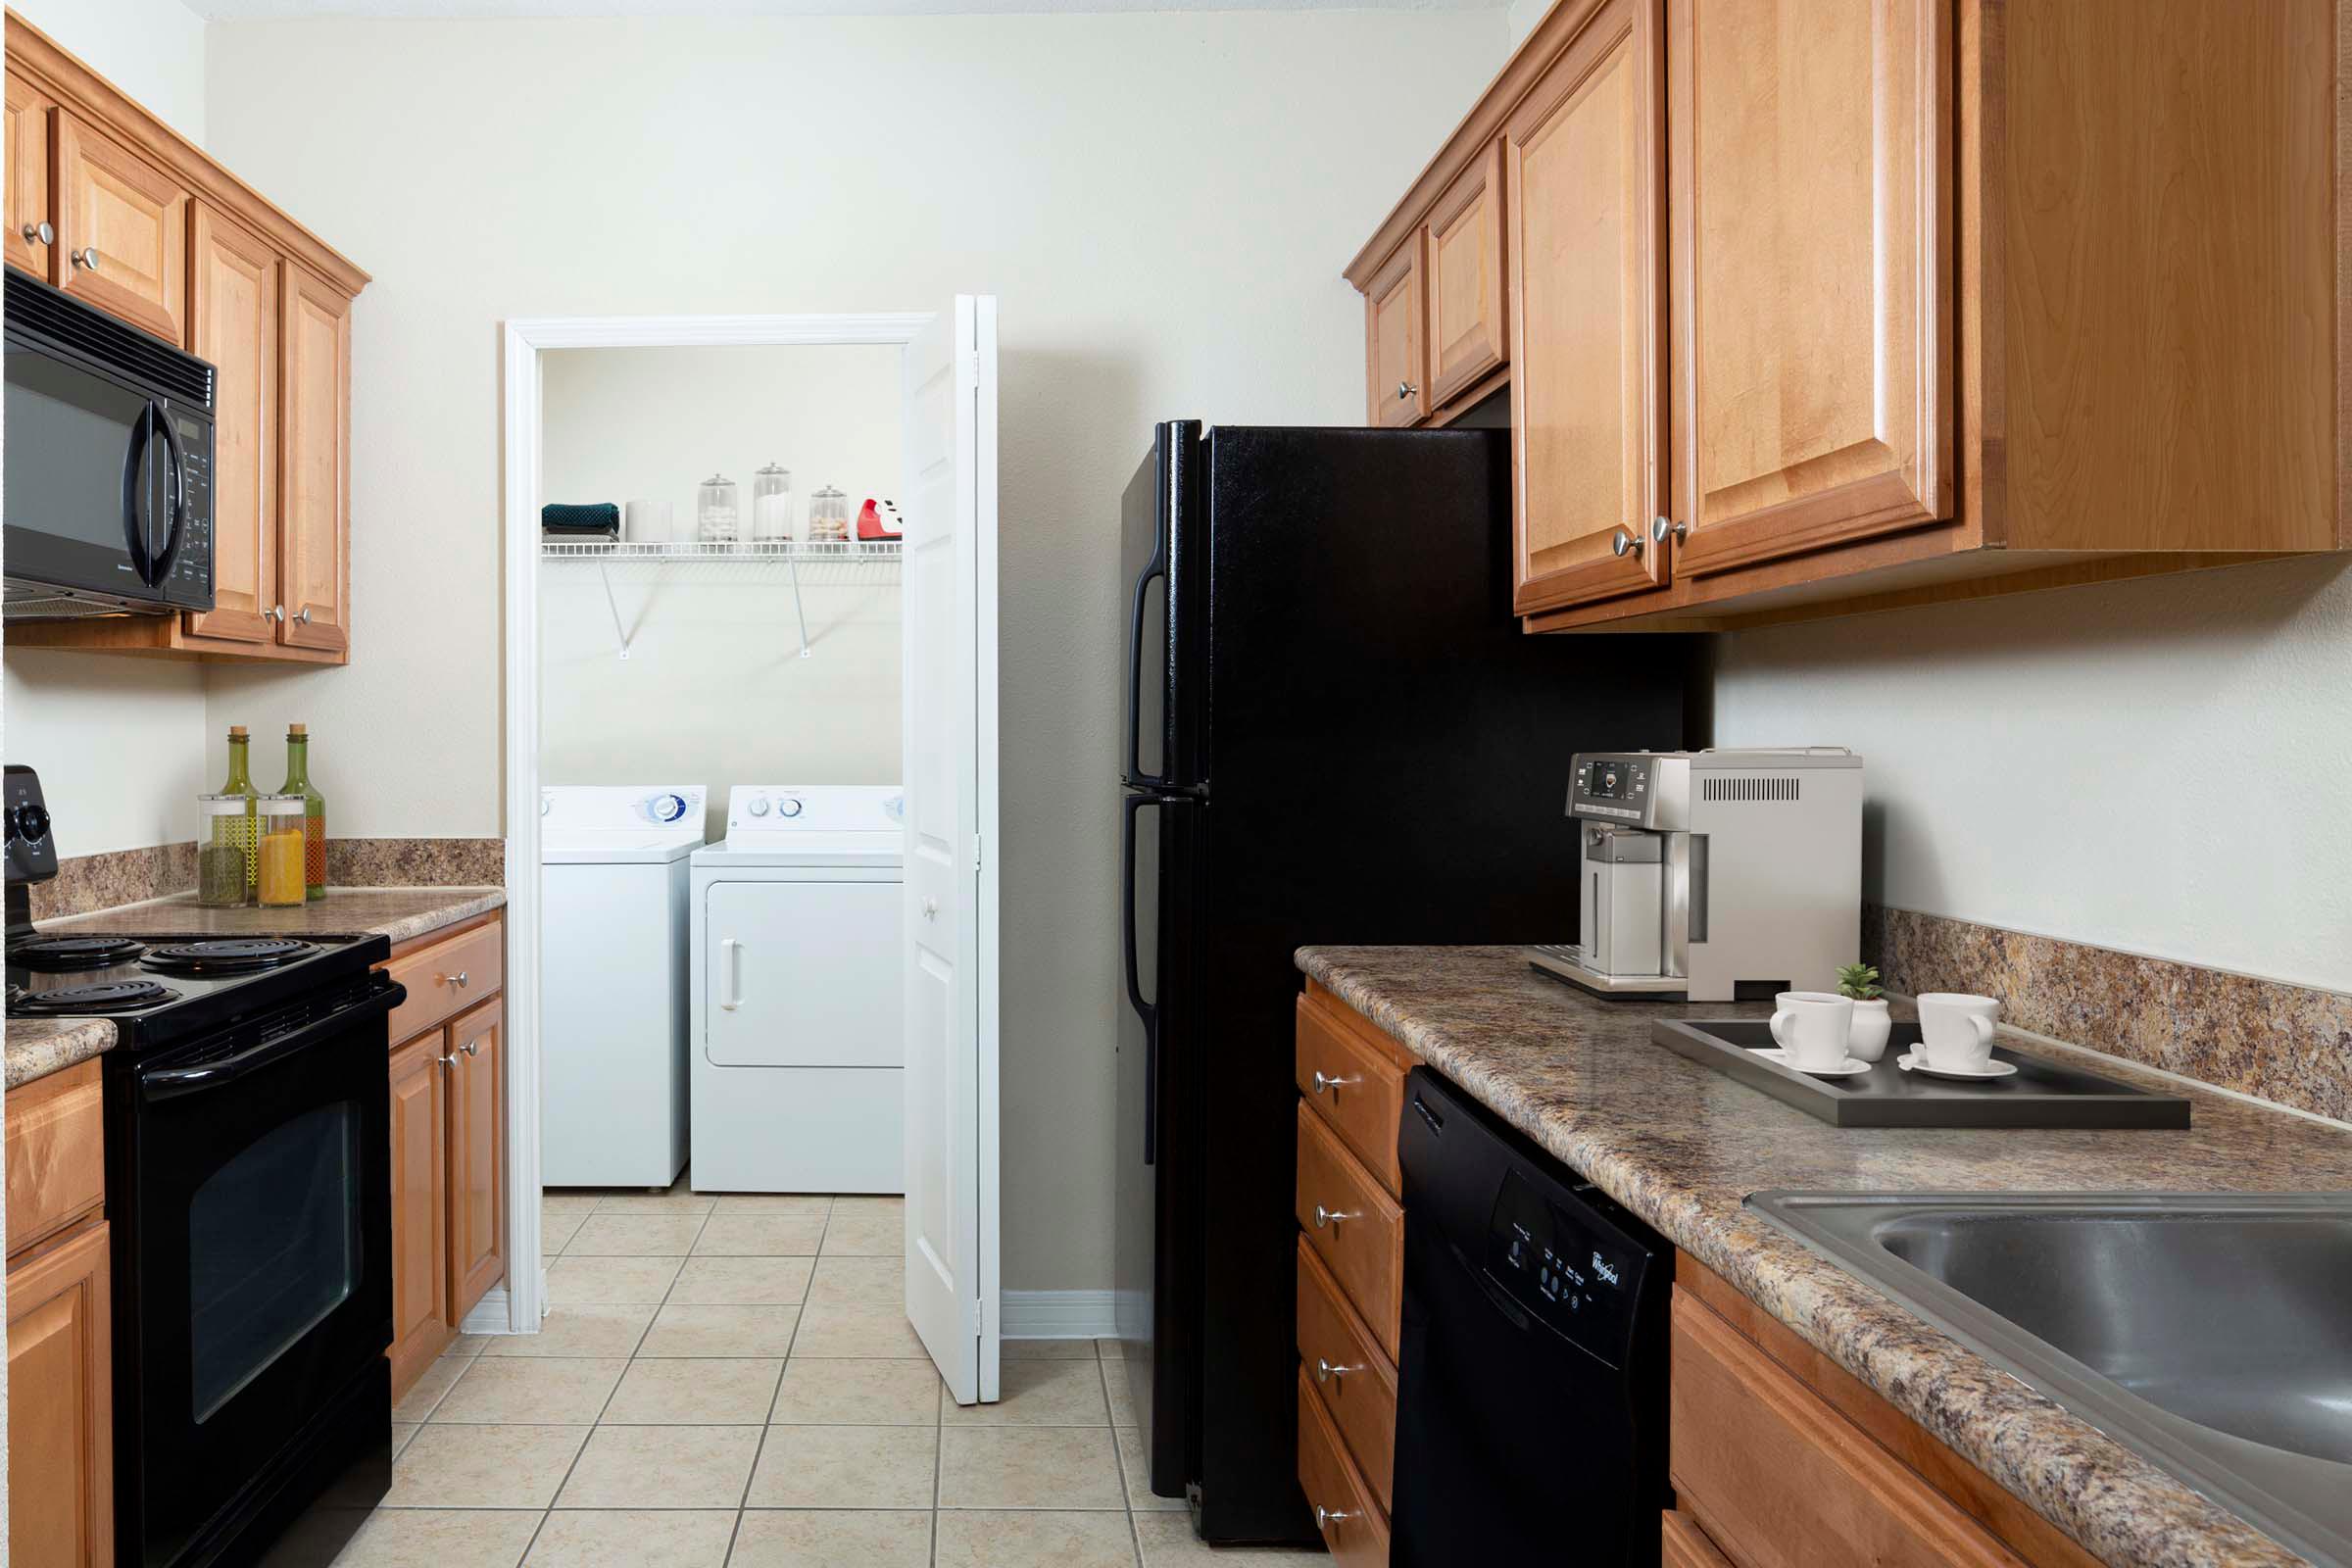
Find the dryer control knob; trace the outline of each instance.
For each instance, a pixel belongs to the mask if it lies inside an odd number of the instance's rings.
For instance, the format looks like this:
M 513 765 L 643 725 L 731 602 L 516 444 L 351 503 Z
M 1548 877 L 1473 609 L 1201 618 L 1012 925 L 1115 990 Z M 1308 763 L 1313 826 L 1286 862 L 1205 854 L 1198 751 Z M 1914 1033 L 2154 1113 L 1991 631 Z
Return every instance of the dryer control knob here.
M 749 813 L 755 817 L 763 816 L 769 811 L 769 804 L 766 798 L 762 796 L 756 796 L 749 801 L 747 808 Z
M 798 817 L 804 809 L 803 803 L 797 799 L 787 798 L 778 803 L 777 810 L 780 816 L 787 818 Z

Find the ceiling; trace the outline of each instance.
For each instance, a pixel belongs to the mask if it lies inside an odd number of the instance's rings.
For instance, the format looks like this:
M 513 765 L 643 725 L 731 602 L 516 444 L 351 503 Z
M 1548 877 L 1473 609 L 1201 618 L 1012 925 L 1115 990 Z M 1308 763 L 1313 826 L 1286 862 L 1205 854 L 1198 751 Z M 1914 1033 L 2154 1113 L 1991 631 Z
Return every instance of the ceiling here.
M 1350 10 L 1463 11 L 1498 9 L 1505 0 L 183 0 L 192 10 L 209 21 L 347 17 L 472 19 L 503 18 L 641 17 L 892 16 L 949 14 L 1078 13 L 1132 13 L 1161 11 L 1277 11 Z

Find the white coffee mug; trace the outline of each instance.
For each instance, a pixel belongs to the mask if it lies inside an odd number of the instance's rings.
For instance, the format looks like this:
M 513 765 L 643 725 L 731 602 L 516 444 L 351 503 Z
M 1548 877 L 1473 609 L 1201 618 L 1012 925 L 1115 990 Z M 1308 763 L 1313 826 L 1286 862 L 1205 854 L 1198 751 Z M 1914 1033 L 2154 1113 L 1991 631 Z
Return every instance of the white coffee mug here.
M 624 503 L 623 535 L 628 542 L 662 543 L 673 538 L 673 507 L 668 500 L 636 499 Z
M 1776 1010 L 1770 1021 L 1771 1037 L 1784 1049 L 1788 1065 L 1801 1070 L 1827 1070 L 1841 1067 L 1846 1059 L 1853 1005 L 1851 1000 L 1832 993 L 1787 992 L 1776 996 Z
M 1927 993 L 1916 998 L 1923 1037 L 1920 1052 L 1930 1066 L 1958 1071 L 1981 1071 L 1989 1063 L 2000 1004 L 1996 999 L 1974 994 Z

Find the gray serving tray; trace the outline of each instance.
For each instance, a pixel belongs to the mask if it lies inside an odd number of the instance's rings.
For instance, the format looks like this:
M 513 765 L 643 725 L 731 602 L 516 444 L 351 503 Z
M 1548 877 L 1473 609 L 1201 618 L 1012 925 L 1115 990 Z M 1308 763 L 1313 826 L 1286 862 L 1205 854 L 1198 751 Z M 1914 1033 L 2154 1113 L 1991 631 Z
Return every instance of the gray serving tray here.
M 1993 1058 L 2019 1066 L 2016 1075 L 1983 1082 L 1942 1079 L 1900 1069 L 1894 1063 L 1921 1036 L 1917 1022 L 1894 1022 L 1886 1054 L 1867 1075 L 1840 1079 L 1819 1078 L 1760 1057 L 1755 1051 L 1774 1045 L 1766 1020 L 1654 1020 L 1652 1040 L 1835 1126 L 1847 1127 L 1916 1128 L 2180 1129 L 2190 1125 L 2190 1103 L 2185 1098 L 2149 1092 L 2094 1073 L 1995 1048 Z

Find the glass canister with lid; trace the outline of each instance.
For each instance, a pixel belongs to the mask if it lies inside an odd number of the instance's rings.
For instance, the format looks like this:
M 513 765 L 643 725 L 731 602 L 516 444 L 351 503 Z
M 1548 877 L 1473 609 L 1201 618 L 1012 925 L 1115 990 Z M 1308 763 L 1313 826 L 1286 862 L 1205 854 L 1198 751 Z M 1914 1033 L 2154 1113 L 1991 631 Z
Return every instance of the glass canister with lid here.
M 812 542 L 840 542 L 849 539 L 849 514 L 844 491 L 827 485 L 812 493 L 809 499 L 808 538 Z
M 733 545 L 739 538 L 738 487 L 733 481 L 719 475 L 714 475 L 702 483 L 698 490 L 698 539 L 705 545 Z
M 760 550 L 778 549 L 793 536 L 793 503 L 790 470 L 772 462 L 756 472 L 751 535 Z
M 306 800 L 302 794 L 262 794 L 255 802 L 257 816 L 258 904 L 268 906 L 300 906 L 307 901 Z
M 257 841 L 257 821 L 253 795 L 241 793 L 209 793 L 198 797 L 201 821 L 198 842 L 199 880 L 198 903 L 209 907 L 242 906 L 251 895 Z

